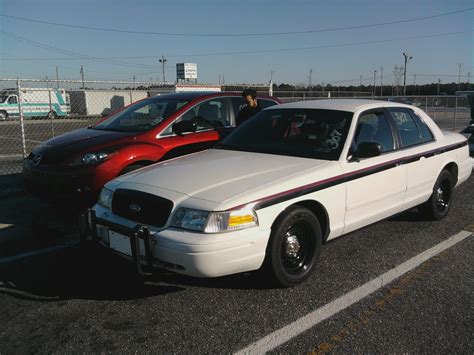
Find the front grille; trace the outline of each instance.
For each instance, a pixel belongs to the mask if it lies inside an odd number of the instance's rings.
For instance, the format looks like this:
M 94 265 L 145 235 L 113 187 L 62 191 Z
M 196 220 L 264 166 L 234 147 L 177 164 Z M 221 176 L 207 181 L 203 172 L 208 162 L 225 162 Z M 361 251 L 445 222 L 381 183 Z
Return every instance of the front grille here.
M 126 189 L 117 189 L 114 193 L 112 203 L 112 212 L 119 216 L 136 222 L 158 227 L 164 226 L 173 208 L 173 202 L 167 199 L 151 194 L 139 191 Z

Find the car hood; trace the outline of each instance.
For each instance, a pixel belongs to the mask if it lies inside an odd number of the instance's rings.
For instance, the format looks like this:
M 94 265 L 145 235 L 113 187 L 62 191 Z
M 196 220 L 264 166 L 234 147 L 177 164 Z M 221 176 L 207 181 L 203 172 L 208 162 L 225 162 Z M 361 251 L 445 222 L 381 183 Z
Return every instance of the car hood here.
M 339 168 L 339 163 L 319 160 L 275 155 L 224 150 L 212 149 L 206 151 L 147 167 L 115 179 L 109 187 L 116 188 L 135 188 L 140 185 L 140 190 L 151 193 L 156 188 L 165 189 L 197 199 L 211 201 L 219 204 L 221 208 L 228 204 L 237 204 L 240 198 L 247 199 L 255 197 L 259 197 L 263 194 L 272 194 L 304 184 L 310 179 L 314 181 L 320 176 L 326 175 L 330 172 L 322 172 L 328 168 L 335 165 Z
M 43 154 L 42 162 L 48 161 L 50 163 L 61 162 L 79 153 L 89 151 L 95 147 L 100 148 L 106 146 L 119 144 L 125 140 L 129 140 L 136 133 L 124 132 L 118 132 L 88 129 L 79 129 L 48 140 L 36 147 L 33 151 L 34 154 Z

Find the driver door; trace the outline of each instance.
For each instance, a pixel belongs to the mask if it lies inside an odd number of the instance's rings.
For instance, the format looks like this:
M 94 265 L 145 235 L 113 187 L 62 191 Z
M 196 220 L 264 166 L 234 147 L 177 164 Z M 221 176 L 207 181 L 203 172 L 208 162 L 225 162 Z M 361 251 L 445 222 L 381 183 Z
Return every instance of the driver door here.
M 406 184 L 406 166 L 398 160 L 403 157 L 397 149 L 398 145 L 391 120 L 385 114 L 383 109 L 363 112 L 359 116 L 355 132 L 347 159 L 341 164 L 346 176 L 346 209 L 344 234 L 402 211 Z M 382 154 L 374 157 L 357 159 L 353 158 L 358 146 L 361 142 L 378 142 L 382 148 Z
M 160 136 L 160 145 L 170 150 L 164 155 L 163 160 L 204 150 L 210 148 L 219 141 L 220 137 L 218 130 L 231 124 L 230 123 L 229 105 L 228 98 L 220 97 L 206 100 L 194 106 L 184 113 L 177 119 L 173 123 L 173 124 L 185 120 L 190 120 L 197 123 L 197 131 L 192 133 L 186 133 L 181 136 L 175 135 L 172 131 L 172 124 L 168 126 Z

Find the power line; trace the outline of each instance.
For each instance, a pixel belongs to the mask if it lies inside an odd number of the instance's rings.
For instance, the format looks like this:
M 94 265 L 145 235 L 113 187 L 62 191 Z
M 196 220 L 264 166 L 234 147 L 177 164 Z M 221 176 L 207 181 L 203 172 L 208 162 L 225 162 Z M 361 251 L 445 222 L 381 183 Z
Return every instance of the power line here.
M 19 41 L 23 42 L 36 47 L 55 52 L 65 55 L 77 57 L 81 59 L 91 60 L 107 64 L 111 64 L 132 67 L 155 67 L 152 65 L 141 64 L 112 60 L 108 60 L 101 58 L 75 52 L 63 49 L 32 40 L 3 31 L 0 31 L 0 35 Z
M 203 33 L 180 33 L 164 32 L 142 31 L 125 30 L 121 29 L 90 26 L 76 25 L 46 21 L 27 18 L 4 14 L 0 14 L 3 17 L 18 20 L 43 24 L 64 27 L 99 31 L 125 33 L 137 34 L 169 36 L 198 37 L 235 37 L 258 36 L 266 36 L 287 35 L 304 34 L 328 32 L 359 29 L 405 23 L 433 19 L 471 11 L 474 7 L 464 9 L 435 15 L 414 18 L 377 23 L 350 26 L 330 28 L 297 31 L 257 33 L 223 33 L 219 34 Z
M 357 42 L 353 42 L 337 44 L 332 44 L 301 47 L 293 47 L 274 49 L 253 50 L 249 50 L 226 52 L 202 53 L 192 54 L 193 53 L 185 54 L 171 54 L 166 57 L 194 57 L 217 56 L 248 54 L 273 53 L 276 52 L 288 52 L 292 51 L 305 50 L 329 48 L 333 48 L 364 45 L 371 44 L 386 43 L 416 39 L 441 37 L 469 33 L 474 32 L 474 30 L 463 31 L 416 36 L 396 38 L 391 39 Z M 114 59 L 138 59 L 157 58 L 158 55 L 139 56 L 129 57 L 92 57 L 88 58 L 82 56 L 78 57 L 76 52 L 76 57 L 66 58 L 0 58 L 5 61 L 14 60 L 66 60 L 79 59 L 104 60 L 108 61 Z M 143 64 L 127 62 L 117 62 L 141 67 L 145 66 L 154 68 L 156 66 Z M 0 35 L 2 35 L 1 30 Z

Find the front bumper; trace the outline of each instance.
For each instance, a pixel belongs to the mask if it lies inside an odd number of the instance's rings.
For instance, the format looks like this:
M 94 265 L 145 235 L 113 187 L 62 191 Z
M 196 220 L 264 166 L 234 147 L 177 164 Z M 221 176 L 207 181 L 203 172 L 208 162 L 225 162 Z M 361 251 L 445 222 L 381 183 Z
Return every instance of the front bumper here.
M 218 234 L 204 234 L 174 229 L 154 230 L 145 225 L 115 220 L 112 216 L 105 219 L 100 207 L 95 207 L 96 210 L 90 210 L 82 216 L 81 231 L 82 239 L 86 239 L 89 234 L 101 244 L 111 249 L 119 255 L 133 261 L 139 274 L 148 274 L 154 267 L 167 269 L 185 275 L 197 277 L 217 277 L 260 269 L 265 257 L 266 248 L 270 234 L 270 230 L 261 230 L 257 227 L 233 232 Z M 118 237 L 123 239 L 129 239 L 119 248 L 114 240 Z M 124 245 L 128 251 L 124 253 Z
M 76 197 L 93 200 L 97 198 L 99 192 L 95 187 L 94 172 L 89 169 L 64 169 L 52 167 L 35 167 L 29 160 L 25 160 L 23 166 L 23 177 L 25 188 L 28 192 L 43 199 L 50 200 L 54 200 L 64 198 L 76 198 Z

